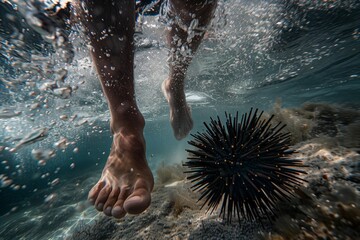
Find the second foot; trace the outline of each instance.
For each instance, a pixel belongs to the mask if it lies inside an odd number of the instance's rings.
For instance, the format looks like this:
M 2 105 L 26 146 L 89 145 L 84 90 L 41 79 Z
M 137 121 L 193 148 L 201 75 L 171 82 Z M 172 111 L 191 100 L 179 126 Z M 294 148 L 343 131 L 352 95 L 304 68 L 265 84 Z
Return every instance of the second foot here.
M 176 88 L 172 89 L 170 86 L 170 80 L 165 80 L 162 84 L 162 91 L 168 102 L 170 110 L 170 122 L 173 129 L 175 138 L 178 140 L 185 138 L 189 133 L 193 127 L 193 121 L 191 115 L 191 111 L 188 105 L 187 105 L 184 92 L 179 92 Z

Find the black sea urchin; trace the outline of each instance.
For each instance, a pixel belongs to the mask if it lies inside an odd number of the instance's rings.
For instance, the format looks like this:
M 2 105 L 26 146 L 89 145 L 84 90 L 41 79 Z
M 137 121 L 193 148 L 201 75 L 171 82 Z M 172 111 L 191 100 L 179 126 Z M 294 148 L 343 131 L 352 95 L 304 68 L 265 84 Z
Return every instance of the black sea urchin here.
M 196 148 L 195 150 L 186 150 L 189 154 L 188 161 L 183 165 L 191 169 L 185 173 L 190 173 L 188 178 L 193 184 L 191 188 L 201 193 L 199 200 L 204 200 L 202 208 L 206 205 L 212 213 L 222 201 L 220 214 L 227 222 L 231 222 L 232 217 L 236 215 L 240 221 L 240 216 L 248 220 L 259 220 L 263 214 L 270 219 L 275 213 L 275 205 L 278 200 L 289 199 L 295 186 L 299 185 L 303 180 L 297 176 L 305 172 L 295 168 L 303 166 L 301 161 L 288 158 L 295 151 L 289 150 L 288 145 L 290 141 L 290 133 L 282 133 L 281 131 L 285 126 L 280 123 L 274 126 L 270 123 L 273 116 L 266 120 L 261 119 L 263 112 L 258 115 L 258 109 L 253 112 L 251 108 L 250 113 L 242 115 L 240 123 L 238 121 L 238 112 L 234 118 L 229 114 L 225 113 L 226 121 L 225 127 L 218 116 L 217 120 L 211 119 L 210 125 L 204 123 L 206 131 L 202 133 L 191 134 L 194 140 L 187 142 Z

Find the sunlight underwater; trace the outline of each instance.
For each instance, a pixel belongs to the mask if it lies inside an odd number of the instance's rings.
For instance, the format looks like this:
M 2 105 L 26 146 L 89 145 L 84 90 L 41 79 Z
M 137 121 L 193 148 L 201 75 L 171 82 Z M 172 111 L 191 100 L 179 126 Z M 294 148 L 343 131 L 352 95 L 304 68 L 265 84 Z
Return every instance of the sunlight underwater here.
M 192 134 L 205 131 L 204 123 L 218 115 L 224 120 L 224 111 L 234 114 L 248 112 L 252 107 L 264 110 L 266 116 L 275 115 L 275 120 L 287 125 L 286 130 L 291 133 L 292 158 L 304 161 L 306 174 L 300 176 L 307 182 L 296 190 L 296 196 L 291 201 L 278 204 L 277 218 L 273 222 L 263 219 L 263 225 L 243 219 L 228 224 L 219 216 L 220 208 L 212 213 L 200 209 L 202 202 L 198 202 L 199 193 L 191 191 L 182 163 L 187 160 L 190 136 L 181 141 L 175 140 L 168 119 L 168 108 L 160 89 L 161 83 L 167 76 L 167 51 L 164 40 L 164 27 L 156 16 L 144 16 L 140 18 L 136 40 L 135 79 L 138 104 L 146 120 L 145 136 L 147 144 L 147 159 L 156 179 L 151 208 L 138 216 L 127 216 L 119 221 L 105 217 L 86 202 L 88 191 L 98 179 L 110 150 L 111 138 L 109 127 L 109 113 L 89 55 L 87 45 L 78 26 L 68 29 L 70 44 L 53 41 L 60 39 L 40 29 L 33 14 L 39 10 L 25 1 L 0 1 L 0 163 L 0 239 L 258 239 L 360 239 L 357 227 L 360 223 L 359 196 L 360 170 L 360 114 L 359 110 L 360 68 L 360 3 L 356 1 L 260 1 L 236 0 L 220 1 L 215 18 L 187 74 L 186 94 L 195 124 Z M 38 6 L 51 5 L 54 1 L 40 1 Z

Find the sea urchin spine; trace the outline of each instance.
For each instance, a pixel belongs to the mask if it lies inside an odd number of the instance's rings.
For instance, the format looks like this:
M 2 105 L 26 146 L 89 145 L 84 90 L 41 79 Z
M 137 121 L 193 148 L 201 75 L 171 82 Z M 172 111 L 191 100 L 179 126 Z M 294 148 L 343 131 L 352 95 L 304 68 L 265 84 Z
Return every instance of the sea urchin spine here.
M 243 217 L 247 220 L 259 220 L 263 214 L 270 219 L 275 213 L 275 206 L 278 201 L 284 199 L 289 199 L 293 192 L 294 187 L 299 186 L 303 180 L 298 175 L 305 172 L 298 169 L 303 166 L 300 160 L 289 158 L 294 151 L 289 149 L 290 133 L 283 133 L 284 124 L 279 123 L 273 127 L 271 123 L 273 116 L 266 120 L 261 118 L 263 111 L 258 116 L 258 110 L 251 109 L 249 113 L 242 115 L 240 123 L 238 121 L 238 112 L 234 118 L 229 114 L 225 113 L 226 123 L 224 127 L 218 115 L 217 120 L 211 119 L 210 124 L 204 123 L 207 131 L 190 135 L 195 139 L 187 142 L 195 148 L 194 150 L 186 150 L 189 154 L 188 161 L 183 165 L 189 168 L 189 174 L 188 178 L 193 184 L 191 188 L 201 194 L 199 201 L 204 200 L 202 208 L 207 205 L 208 210 L 214 211 L 222 201 L 220 214 L 227 222 L 231 222 L 232 218 L 236 214 L 239 220 Z

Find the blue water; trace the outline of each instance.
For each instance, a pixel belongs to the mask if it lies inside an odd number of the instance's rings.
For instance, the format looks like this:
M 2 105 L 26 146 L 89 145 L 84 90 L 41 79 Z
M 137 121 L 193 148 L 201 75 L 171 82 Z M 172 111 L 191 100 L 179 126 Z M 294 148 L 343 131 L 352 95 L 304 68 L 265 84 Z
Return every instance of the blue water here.
M 193 132 L 203 130 L 203 122 L 217 115 L 223 116 L 223 112 L 246 112 L 252 107 L 270 111 L 276 102 L 280 102 L 283 108 L 300 107 L 305 103 L 321 103 L 359 110 L 360 102 L 360 1 L 270 1 L 230 0 L 221 2 L 213 24 L 187 74 L 186 92 L 195 124 Z M 45 34 L 34 30 L 24 19 L 26 13 L 35 10 L 20 1 L 1 1 L 0 6 L 0 105 L 1 111 L 16 113 L 11 117 L 0 116 L 0 174 L 2 178 L 0 193 L 0 214 L 4 220 L 25 212 L 33 206 L 42 206 L 47 197 L 74 181 L 84 182 L 89 176 L 98 177 L 110 150 L 111 136 L 108 125 L 109 112 L 91 63 L 86 45 L 80 38 L 81 34 L 78 28 L 68 30 L 75 54 L 74 59 L 68 63 L 45 38 Z M 161 83 L 167 76 L 167 52 L 164 41 L 163 27 L 156 16 L 143 17 L 142 34 L 138 34 L 140 43 L 149 43 L 146 47 L 140 45 L 136 51 L 135 72 L 138 104 L 146 119 L 145 136 L 147 144 L 147 158 L 153 173 L 163 163 L 180 163 L 186 160 L 187 138 L 181 141 L 175 140 L 168 119 L 168 108 L 160 90 Z M 44 83 L 58 80 L 62 70 L 67 70 L 67 76 L 60 85 L 76 87 L 70 98 L 63 99 L 49 90 L 40 90 Z M 39 127 L 48 128 L 48 134 L 44 139 L 20 148 L 14 152 L 10 150 L 27 134 Z M 52 149 L 57 153 L 42 165 L 34 158 L 33 149 Z M 80 195 L 63 197 L 61 204 L 65 205 L 86 199 L 88 189 L 82 189 Z M 36 231 L 42 236 L 54 232 L 62 232 L 52 225 L 48 229 L 39 227 Z M 66 138 L 65 148 L 54 147 L 54 143 Z M 25 239 L 30 235 L 31 230 L 25 230 L 18 235 Z M 0 239 L 15 239 L 3 234 Z M 5 184 L 5 179 L 11 179 L 11 184 Z

